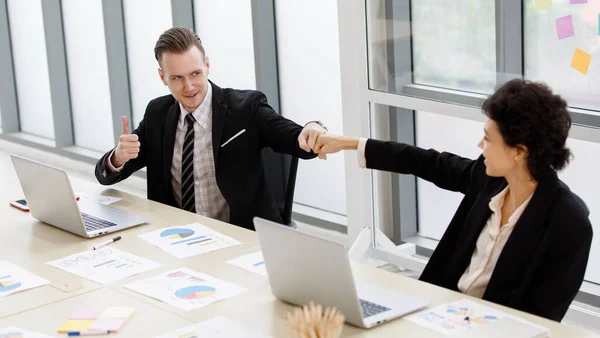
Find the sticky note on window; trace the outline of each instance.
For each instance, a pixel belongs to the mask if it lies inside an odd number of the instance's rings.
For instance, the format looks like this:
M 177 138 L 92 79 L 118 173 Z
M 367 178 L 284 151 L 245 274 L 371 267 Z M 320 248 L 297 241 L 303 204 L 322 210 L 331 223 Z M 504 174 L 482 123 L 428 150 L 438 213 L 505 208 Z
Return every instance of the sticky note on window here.
M 586 0 L 570 0 L 570 4 L 583 4 L 589 2 Z
M 535 0 L 535 8 L 538 10 L 544 10 L 552 8 L 552 0 Z
M 575 34 L 572 16 L 570 15 L 556 19 L 556 27 L 558 38 L 558 39 L 562 39 L 574 36 Z
M 94 320 L 68 320 L 58 329 L 58 333 L 79 332 L 88 330 L 90 327 L 94 322 Z
M 592 56 L 578 48 L 577 48 L 574 55 L 572 60 L 571 67 L 585 75 L 587 75 L 592 58 Z

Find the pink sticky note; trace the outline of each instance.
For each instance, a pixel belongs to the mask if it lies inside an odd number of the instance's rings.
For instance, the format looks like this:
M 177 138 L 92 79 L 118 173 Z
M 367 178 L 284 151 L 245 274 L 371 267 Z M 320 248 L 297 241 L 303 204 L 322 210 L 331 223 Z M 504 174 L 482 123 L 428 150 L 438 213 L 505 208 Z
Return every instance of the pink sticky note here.
M 79 308 L 68 318 L 71 319 L 88 319 L 90 320 L 98 318 L 100 315 L 104 310 L 105 309 L 89 308 Z
M 570 0 L 570 4 L 582 4 L 587 3 L 587 0 Z
M 572 17 L 573 16 L 570 15 L 556 19 L 556 28 L 558 36 L 558 39 L 562 39 L 570 37 L 575 35 L 575 34 Z
M 87 329 L 91 331 L 97 330 L 104 331 L 117 332 L 123 325 L 127 319 L 119 318 L 99 318 Z

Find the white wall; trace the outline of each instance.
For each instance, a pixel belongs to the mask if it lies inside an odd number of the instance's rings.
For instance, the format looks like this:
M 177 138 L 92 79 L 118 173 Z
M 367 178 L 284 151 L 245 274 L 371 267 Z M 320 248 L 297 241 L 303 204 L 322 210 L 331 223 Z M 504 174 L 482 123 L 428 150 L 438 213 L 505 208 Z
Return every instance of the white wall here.
M 15 76 L 19 109 L 21 131 L 51 139 L 54 139 L 54 129 L 52 113 L 52 107 L 43 18 L 41 0 L 8 0 L 8 9 Z
M 104 152 L 114 147 L 111 99 L 110 94 L 102 4 L 102 0 L 63 0 L 62 6 L 67 59 L 75 144 L 81 147 Z
M 338 134 L 343 133 L 342 115 L 339 44 L 337 0 L 313 0 L 299 1 L 277 0 L 276 5 L 276 22 L 281 109 L 283 115 L 302 125 L 312 120 L 321 120 L 326 124 L 330 132 Z M 295 202 L 346 215 L 346 198 L 344 158 L 342 153 L 329 156 L 327 161 L 313 160 L 300 162 L 296 185 Z
M 209 79 L 221 87 L 225 87 L 241 89 L 256 89 L 252 19 L 251 6 L 250 0 L 229 0 L 225 1 L 203 0 L 194 0 L 195 27 L 198 35 L 202 41 L 211 65 Z
M 600 197 L 597 192 L 600 191 L 600 180 L 594 179 L 600 166 L 600 159 L 592 154 L 600 154 L 600 144 L 574 139 L 568 139 L 567 143 L 575 156 L 572 162 L 559 176 L 570 188 L 574 192 L 584 200 L 590 210 L 590 218 L 595 234 L 593 241 L 585 279 L 600 284 L 600 237 L 596 234 L 600 233 Z M 469 158 L 476 158 L 482 152 L 477 148 L 477 144 L 483 135 L 483 123 L 435 114 L 420 112 L 417 115 L 417 145 L 426 148 L 433 148 L 439 151 L 448 151 Z M 428 182 L 419 179 L 418 186 L 419 220 L 419 234 L 431 238 L 440 239 L 462 199 L 462 194 L 445 191 Z
M 123 2 L 124 10 L 125 24 L 132 105 L 133 111 L 133 124 L 135 129 L 142 119 L 148 102 L 156 97 L 169 94 L 169 90 L 161 81 L 158 74 L 158 65 L 154 55 L 154 47 L 160 35 L 172 26 L 171 0 L 126 0 Z

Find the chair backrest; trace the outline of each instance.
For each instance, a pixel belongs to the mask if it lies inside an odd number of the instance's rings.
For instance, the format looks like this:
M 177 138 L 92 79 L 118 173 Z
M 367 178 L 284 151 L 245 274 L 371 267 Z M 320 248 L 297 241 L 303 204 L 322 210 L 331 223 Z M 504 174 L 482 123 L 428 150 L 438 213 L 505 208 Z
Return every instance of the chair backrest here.
M 271 148 L 265 148 L 262 153 L 264 167 L 267 184 L 280 211 L 284 225 L 292 225 L 292 211 L 297 170 L 298 166 L 298 158 L 287 154 L 276 153 Z

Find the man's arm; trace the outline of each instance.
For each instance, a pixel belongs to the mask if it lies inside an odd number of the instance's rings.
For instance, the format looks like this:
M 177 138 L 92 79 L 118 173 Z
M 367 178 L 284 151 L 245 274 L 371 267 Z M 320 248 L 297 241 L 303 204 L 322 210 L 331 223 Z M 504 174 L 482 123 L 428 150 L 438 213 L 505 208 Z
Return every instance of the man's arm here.
M 119 145 L 115 148 L 109 151 L 100 158 L 96 165 L 95 172 L 96 177 L 100 184 L 105 185 L 111 185 L 127 178 L 136 171 L 146 166 L 146 155 L 144 137 L 145 126 L 144 121 L 141 121 L 138 128 L 129 135 L 128 128 L 127 118 L 123 116 L 123 131 L 119 141 Z
M 310 148 L 311 136 L 312 138 L 312 144 L 316 141 L 318 132 L 322 127 L 315 123 L 309 123 L 304 128 L 292 121 L 285 118 L 274 111 L 267 102 L 267 97 L 260 92 L 260 96 L 254 101 L 253 118 L 259 132 L 260 141 L 263 146 L 271 147 L 275 151 L 292 155 L 302 159 L 311 159 L 317 156 L 311 151 L 304 150 L 300 147 L 299 138 L 301 134 L 303 136 Z

